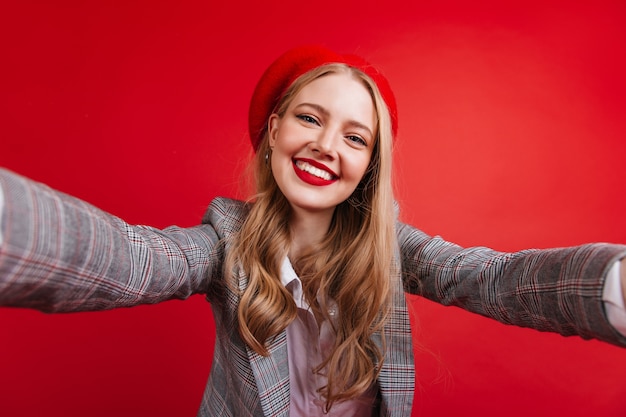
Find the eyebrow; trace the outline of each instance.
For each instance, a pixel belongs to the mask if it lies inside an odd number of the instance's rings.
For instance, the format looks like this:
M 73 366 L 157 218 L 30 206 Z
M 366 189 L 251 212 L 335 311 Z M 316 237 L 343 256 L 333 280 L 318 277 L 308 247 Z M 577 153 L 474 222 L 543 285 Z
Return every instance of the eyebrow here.
M 295 109 L 302 107 L 312 107 L 324 116 L 327 117 L 331 114 L 326 108 L 318 104 L 305 102 L 297 105 Z M 371 137 L 374 137 L 373 133 L 370 128 L 362 123 L 355 120 L 349 120 L 348 123 L 351 126 L 362 129 L 368 132 Z

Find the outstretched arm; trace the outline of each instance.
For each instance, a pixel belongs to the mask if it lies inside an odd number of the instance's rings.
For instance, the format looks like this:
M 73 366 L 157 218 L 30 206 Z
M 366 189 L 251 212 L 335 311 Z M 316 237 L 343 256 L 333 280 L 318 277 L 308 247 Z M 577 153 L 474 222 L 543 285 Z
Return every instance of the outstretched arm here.
M 97 310 L 159 302 L 174 298 L 185 298 L 195 293 L 207 291 L 210 277 L 217 275 L 221 269 L 222 255 L 217 234 L 211 225 L 203 225 L 188 229 L 173 227 L 161 230 L 143 226 L 133 226 L 84 202 L 7 171 L 0 169 L 0 277 L 0 306 L 28 307 L 48 312 Z
M 437 237 L 431 237 L 408 225 L 398 224 L 398 235 L 402 260 L 402 272 L 405 289 L 409 292 L 420 295 L 445 305 L 453 305 L 497 320 L 504 323 L 546 331 L 556 332 L 566 336 L 578 335 L 584 338 L 595 338 L 626 347 L 626 338 L 617 331 L 607 319 L 603 297 L 605 279 L 611 267 L 626 256 L 626 245 L 591 244 L 576 247 L 542 250 L 530 250 L 514 253 L 504 253 L 485 248 L 463 248 Z M 620 275 L 624 282 L 624 269 Z

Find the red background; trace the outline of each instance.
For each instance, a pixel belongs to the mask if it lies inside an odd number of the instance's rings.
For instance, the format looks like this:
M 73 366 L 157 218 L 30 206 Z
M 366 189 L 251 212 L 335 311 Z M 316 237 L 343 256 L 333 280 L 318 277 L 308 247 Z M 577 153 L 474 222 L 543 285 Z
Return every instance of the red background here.
M 400 0 L 345 2 L 321 0 L 310 3 L 175 1 L 5 1 L 0 9 L 0 164 L 82 198 L 133 223 L 194 225 L 214 195 L 241 196 L 240 175 L 251 152 L 246 137 L 246 109 L 253 88 L 265 67 L 289 46 L 319 42 L 342 52 L 357 52 L 383 68 L 396 92 L 400 114 L 396 177 L 403 218 L 426 231 L 465 245 L 484 245 L 503 250 L 570 245 L 591 241 L 626 242 L 624 185 L 626 66 L 626 4 L 622 1 L 556 2 L 469 2 Z M 117 311 L 48 316 L 34 311 L 0 309 L 0 416 L 195 416 L 210 366 L 214 334 L 209 305 L 199 295 L 187 301 Z M 623 416 L 626 412 L 626 351 L 613 346 L 506 326 L 464 312 L 411 297 L 416 313 L 415 328 L 418 383 L 414 416 L 562 416 Z

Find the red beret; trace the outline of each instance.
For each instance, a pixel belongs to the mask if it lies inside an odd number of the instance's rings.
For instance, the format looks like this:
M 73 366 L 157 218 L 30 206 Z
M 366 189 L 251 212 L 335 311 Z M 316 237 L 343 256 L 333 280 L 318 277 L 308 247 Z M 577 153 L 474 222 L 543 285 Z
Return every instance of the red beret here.
M 355 55 L 341 55 L 320 46 L 301 46 L 289 50 L 272 63 L 262 76 L 256 87 L 251 100 L 249 112 L 249 132 L 251 141 L 255 150 L 256 150 L 263 137 L 269 117 L 277 104 L 290 85 L 300 76 L 313 69 L 326 64 L 335 63 L 342 63 L 360 70 L 369 76 L 376 84 L 389 110 L 391 119 L 393 137 L 397 132 L 397 108 L 395 98 L 387 80 L 380 71 L 362 58 Z

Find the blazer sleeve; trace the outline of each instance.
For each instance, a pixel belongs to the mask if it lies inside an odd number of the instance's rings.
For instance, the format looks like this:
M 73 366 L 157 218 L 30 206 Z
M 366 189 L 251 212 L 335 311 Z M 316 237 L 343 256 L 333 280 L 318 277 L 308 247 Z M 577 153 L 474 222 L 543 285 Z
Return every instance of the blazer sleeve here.
M 463 248 L 437 237 L 432 237 L 408 225 L 398 223 L 398 234 L 403 282 L 406 292 L 419 295 L 442 304 L 457 306 L 469 311 L 495 319 L 503 323 L 560 333 L 565 336 L 578 335 L 586 339 L 593 338 L 626 347 L 626 339 L 610 325 L 606 317 L 602 296 L 604 280 L 611 266 L 618 260 L 626 256 L 626 246 L 607 244 L 590 244 L 576 247 L 539 250 L 527 250 L 515 253 L 505 253 L 482 247 Z
M 0 306 L 24 307 L 37 309 L 46 312 L 64 312 L 108 309 L 158 302 L 174 298 L 183 299 L 195 293 L 207 293 L 212 279 L 220 274 L 223 252 L 219 237 L 211 223 L 191 228 L 170 227 L 162 230 L 144 226 L 133 226 L 82 201 L 54 190 L 5 170 L 0 170 L 0 186 L 4 195 L 4 208 L 1 215 L 0 274 Z

